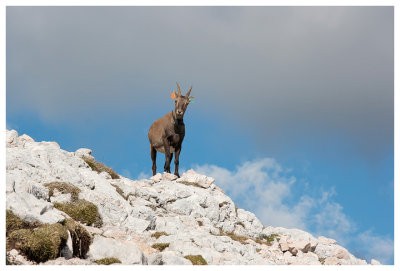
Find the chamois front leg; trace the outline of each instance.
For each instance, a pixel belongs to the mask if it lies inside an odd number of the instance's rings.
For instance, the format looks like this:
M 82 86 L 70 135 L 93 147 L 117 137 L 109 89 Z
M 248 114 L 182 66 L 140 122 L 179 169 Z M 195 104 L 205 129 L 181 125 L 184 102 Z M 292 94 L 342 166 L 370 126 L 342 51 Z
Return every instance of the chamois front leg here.
M 151 153 L 152 165 L 152 169 L 153 177 L 156 173 L 156 159 L 157 153 L 156 149 L 152 146 L 150 145 Z
M 163 142 L 165 153 L 165 158 L 164 171 L 168 173 L 170 173 L 170 165 L 172 157 L 170 153 L 170 146 L 169 142 L 167 138 L 165 138 L 164 137 Z
M 180 178 L 179 171 L 179 158 L 181 150 L 181 145 L 179 145 L 175 150 L 175 159 L 174 164 L 175 162 L 175 170 L 174 175 L 175 175 L 179 178 Z

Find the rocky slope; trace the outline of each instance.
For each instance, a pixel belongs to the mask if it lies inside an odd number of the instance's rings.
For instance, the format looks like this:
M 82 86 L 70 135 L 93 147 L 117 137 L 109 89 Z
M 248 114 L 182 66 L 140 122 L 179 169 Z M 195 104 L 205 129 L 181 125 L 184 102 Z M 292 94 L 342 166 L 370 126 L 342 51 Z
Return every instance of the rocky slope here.
M 6 176 L 7 240 L 7 263 L 12 264 L 136 264 L 147 264 L 151 265 L 170 264 L 188 265 L 195 264 L 276 264 L 281 265 L 296 264 L 321 265 L 368 264 L 365 260 L 357 259 L 332 239 L 321 236 L 317 238 L 304 231 L 263 225 L 253 213 L 236 207 L 233 201 L 215 184 L 213 179 L 190 170 L 177 179 L 171 174 L 158 174 L 149 180 L 134 181 L 121 176 L 113 179 L 107 171 L 97 172 L 90 161 L 95 163 L 90 150 L 81 148 L 75 152 L 67 152 L 54 142 L 36 142 L 27 135 L 18 136 L 16 130 L 6 131 Z M 41 251 L 49 244 L 56 250 L 46 258 Z M 46 236 L 60 236 L 47 242 Z M 50 232 L 57 227 L 58 235 Z M 38 250 L 41 258 L 36 257 Z M 371 264 L 379 264 L 376 260 Z

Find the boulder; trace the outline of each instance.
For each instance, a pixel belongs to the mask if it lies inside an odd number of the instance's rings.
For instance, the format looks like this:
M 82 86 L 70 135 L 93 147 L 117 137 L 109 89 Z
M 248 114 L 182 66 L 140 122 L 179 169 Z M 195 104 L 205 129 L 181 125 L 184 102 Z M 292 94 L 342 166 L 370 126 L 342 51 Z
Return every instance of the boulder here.
M 107 238 L 97 235 L 95 235 L 93 242 L 90 246 L 88 254 L 89 258 L 95 260 L 99 260 L 105 258 L 116 258 L 120 260 L 122 264 L 146 264 L 147 260 L 142 252 L 138 246 L 136 246 L 134 242 L 128 241 L 123 242 L 116 240 L 112 238 Z

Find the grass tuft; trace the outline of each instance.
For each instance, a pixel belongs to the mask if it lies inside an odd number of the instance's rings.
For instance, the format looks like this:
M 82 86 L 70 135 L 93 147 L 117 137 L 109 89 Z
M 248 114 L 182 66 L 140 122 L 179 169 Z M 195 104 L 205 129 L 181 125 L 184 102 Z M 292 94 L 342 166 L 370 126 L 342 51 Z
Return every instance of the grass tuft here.
M 8 242 L 12 244 L 12 246 L 23 253 L 30 260 L 32 260 L 38 263 L 40 262 L 44 262 L 50 259 L 54 259 L 59 256 L 60 250 L 66 243 L 68 236 L 66 228 L 58 223 L 53 224 L 45 224 L 33 230 L 29 229 L 22 229 L 11 232 Z
M 118 174 L 113 171 L 113 169 L 106 166 L 102 163 L 95 161 L 93 158 L 89 157 L 83 157 L 82 159 L 88 164 L 91 169 L 99 173 L 104 171 L 110 174 L 111 178 L 114 179 L 119 179 L 120 177 Z
M 98 207 L 94 204 L 90 202 L 83 199 L 80 199 L 74 202 L 58 203 L 54 203 L 54 207 L 66 213 L 70 216 L 75 220 L 79 221 L 89 226 L 101 227 L 102 223 L 102 220 L 98 212 Z
M 125 196 L 123 191 L 119 186 L 115 184 L 110 184 L 114 187 L 115 187 L 117 194 L 118 192 L 121 196 L 122 197 L 126 200 L 128 200 L 128 196 Z
M 52 197 L 54 193 L 54 189 L 56 189 L 62 193 L 62 194 L 66 194 L 70 193 L 71 195 L 71 200 L 74 201 L 78 200 L 78 196 L 81 191 L 79 188 L 69 183 L 63 182 L 52 182 L 44 184 L 45 187 L 48 187 L 49 191 L 49 197 Z
M 38 222 L 35 222 L 31 223 L 23 220 L 17 216 L 10 210 L 6 210 L 6 237 L 9 236 L 10 233 L 16 230 L 23 229 L 31 229 L 36 228 L 42 224 Z
M 188 255 L 183 258 L 185 258 L 191 261 L 193 265 L 207 265 L 207 263 L 204 258 L 200 255 Z
M 115 258 L 105 258 L 97 260 L 95 262 L 100 265 L 108 265 L 116 263 L 121 263 L 121 261 L 119 259 Z
M 155 237 L 157 240 L 160 236 L 164 235 L 167 236 L 169 235 L 165 232 L 156 232 L 152 234 L 151 237 Z
M 152 248 L 159 250 L 160 252 L 164 250 L 165 248 L 169 247 L 170 243 L 156 243 L 152 245 Z
M 267 235 L 263 234 L 262 233 L 261 238 L 266 240 L 266 242 L 262 242 L 261 240 L 261 242 L 268 245 L 268 247 L 269 245 L 270 247 L 276 238 L 278 242 L 280 239 L 278 234 L 273 234 Z M 258 243 L 260 242 L 255 241 Z

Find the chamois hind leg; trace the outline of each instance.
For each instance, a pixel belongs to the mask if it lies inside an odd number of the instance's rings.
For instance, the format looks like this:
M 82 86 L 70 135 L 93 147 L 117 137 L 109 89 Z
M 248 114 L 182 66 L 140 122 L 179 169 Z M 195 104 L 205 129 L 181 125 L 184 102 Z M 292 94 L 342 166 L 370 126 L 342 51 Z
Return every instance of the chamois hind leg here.
M 164 172 L 170 173 L 170 166 L 172 155 L 170 153 L 170 147 L 169 143 L 167 139 L 164 139 L 163 142 L 164 143 L 165 157 Z
M 152 169 L 153 177 L 156 173 L 156 160 L 157 152 L 155 148 L 151 146 L 150 147 L 151 154 L 152 164 Z

